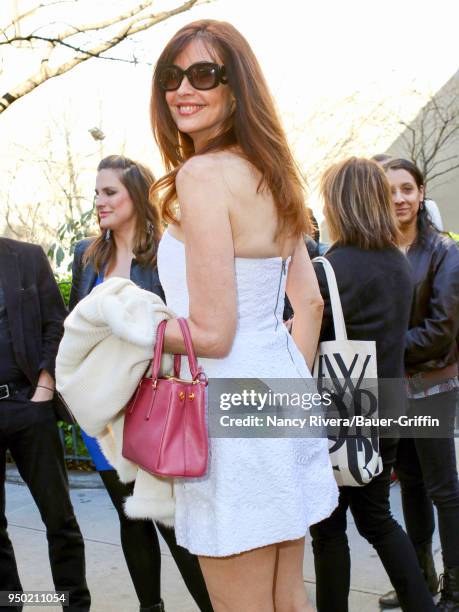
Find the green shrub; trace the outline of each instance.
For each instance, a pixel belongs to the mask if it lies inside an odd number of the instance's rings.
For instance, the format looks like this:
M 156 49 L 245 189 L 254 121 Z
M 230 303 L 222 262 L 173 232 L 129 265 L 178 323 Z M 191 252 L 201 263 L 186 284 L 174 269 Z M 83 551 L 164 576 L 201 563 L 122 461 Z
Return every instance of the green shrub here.
M 77 455 L 81 457 L 90 457 L 81 435 L 81 430 L 79 425 L 71 425 L 65 422 L 59 421 L 57 426 L 62 430 L 64 438 L 65 455 Z M 72 277 L 70 273 L 55 275 L 56 281 L 66 306 L 68 306 L 69 302 Z M 76 448 L 73 447 L 73 438 L 72 429 L 74 429 L 76 434 Z M 87 467 L 90 469 L 91 463 L 87 461 Z M 74 461 L 73 459 L 72 466 L 73 468 Z
M 56 274 L 55 277 L 62 296 L 65 303 L 67 307 L 69 304 L 70 293 L 72 278 L 71 274 Z
M 81 436 L 81 429 L 79 425 L 73 425 L 60 421 L 59 420 L 58 424 L 64 435 L 64 441 L 65 453 L 69 455 L 76 455 L 84 457 L 89 457 L 89 455 L 85 444 Z M 76 448 L 73 447 L 73 438 L 72 429 L 74 429 L 76 434 Z

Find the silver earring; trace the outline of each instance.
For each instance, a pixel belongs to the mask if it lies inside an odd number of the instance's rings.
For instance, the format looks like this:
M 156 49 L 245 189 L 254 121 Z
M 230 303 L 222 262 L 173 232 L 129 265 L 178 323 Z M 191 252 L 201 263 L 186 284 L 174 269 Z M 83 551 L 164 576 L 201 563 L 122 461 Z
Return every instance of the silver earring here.
M 151 235 L 153 232 L 153 224 L 150 222 L 147 223 L 146 231 L 147 235 Z
M 104 239 L 107 243 L 110 240 L 111 236 L 111 230 L 109 227 L 105 232 Z

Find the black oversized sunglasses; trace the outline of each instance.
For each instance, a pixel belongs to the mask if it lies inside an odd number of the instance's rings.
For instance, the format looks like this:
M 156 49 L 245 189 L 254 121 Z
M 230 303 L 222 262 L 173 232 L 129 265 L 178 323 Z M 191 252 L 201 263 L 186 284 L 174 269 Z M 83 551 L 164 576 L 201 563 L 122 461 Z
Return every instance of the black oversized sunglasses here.
M 174 91 L 179 88 L 185 75 L 192 87 L 198 90 L 209 90 L 218 86 L 220 83 L 225 84 L 228 82 L 226 76 L 225 67 L 212 62 L 199 62 L 189 66 L 185 71 L 178 66 L 174 65 L 166 65 L 159 68 L 159 81 L 161 88 L 165 91 Z

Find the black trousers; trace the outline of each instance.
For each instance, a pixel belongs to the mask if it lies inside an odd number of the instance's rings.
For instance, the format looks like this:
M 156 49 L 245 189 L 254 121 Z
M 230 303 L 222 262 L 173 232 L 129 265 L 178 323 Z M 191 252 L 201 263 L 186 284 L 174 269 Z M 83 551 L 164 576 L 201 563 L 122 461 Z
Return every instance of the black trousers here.
M 439 531 L 444 564 L 448 568 L 459 567 L 459 486 L 454 439 L 454 429 L 456 406 L 456 391 L 450 391 L 422 399 L 410 400 L 409 416 L 435 416 L 440 414 L 449 431 L 449 438 L 433 438 L 401 439 L 398 449 L 395 469 L 401 485 L 403 509 L 407 531 L 414 545 L 418 546 L 431 540 L 435 527 L 434 515 L 432 501 L 436 506 L 438 514 Z
M 399 597 L 402 609 L 408 612 L 432 612 L 436 609 L 421 573 L 413 546 L 407 535 L 391 514 L 389 498 L 390 474 L 395 461 L 398 441 L 394 439 L 381 439 L 381 453 L 383 461 L 383 472 L 364 487 L 341 487 L 338 506 L 330 517 L 311 527 L 311 531 L 316 577 L 316 592 L 317 608 L 319 612 L 347 612 L 350 586 L 350 571 L 351 565 L 350 554 L 346 532 L 347 524 L 347 508 L 351 510 L 359 533 L 374 547 Z
M 69 494 L 68 483 L 62 448 L 55 419 L 52 402 L 32 402 L 28 401 L 25 390 L 12 399 L 0 400 L 0 590 L 9 591 L 22 591 L 13 548 L 7 532 L 7 520 L 5 514 L 5 466 L 6 450 L 9 449 L 21 475 L 31 492 L 46 528 L 51 568 L 55 590 L 70 592 L 70 606 L 63 609 L 67 611 L 88 611 L 90 607 L 90 597 L 85 578 L 84 542 L 75 517 Z M 11 611 L 11 606 L 0 610 Z
M 177 544 L 174 530 L 159 523 L 154 524 L 151 520 L 136 520 L 130 519 L 125 515 L 123 505 L 125 498 L 131 495 L 133 491 L 133 483 L 125 484 L 121 483 L 115 470 L 108 470 L 99 472 L 114 506 L 118 513 L 120 524 L 120 536 L 123 551 L 131 578 L 142 609 L 159 603 L 161 596 L 160 584 L 161 564 L 161 554 L 159 541 L 156 529 L 157 528 L 165 540 L 189 591 L 201 612 L 213 612 L 210 600 L 197 557 Z

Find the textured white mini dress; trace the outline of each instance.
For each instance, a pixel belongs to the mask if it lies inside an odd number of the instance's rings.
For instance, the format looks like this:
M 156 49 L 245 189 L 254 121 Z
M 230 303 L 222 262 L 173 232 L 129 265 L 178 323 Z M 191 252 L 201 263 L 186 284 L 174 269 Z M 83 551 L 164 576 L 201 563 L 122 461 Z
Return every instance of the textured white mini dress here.
M 304 537 L 310 525 L 329 516 L 337 505 L 338 493 L 329 458 L 327 439 L 317 438 L 210 438 L 209 469 L 205 477 L 177 480 L 175 526 L 177 542 L 193 553 L 205 556 L 226 556 L 275 543 Z M 275 257 L 263 259 L 235 258 L 238 318 L 236 335 L 229 355 L 221 359 L 198 358 L 209 378 L 311 378 L 310 373 L 302 356 L 282 322 L 286 277 L 289 261 Z M 187 317 L 189 313 L 189 300 L 187 288 L 185 250 L 183 243 L 166 231 L 159 245 L 157 261 L 159 274 L 168 306 L 179 316 Z M 184 377 L 188 369 L 182 359 Z

